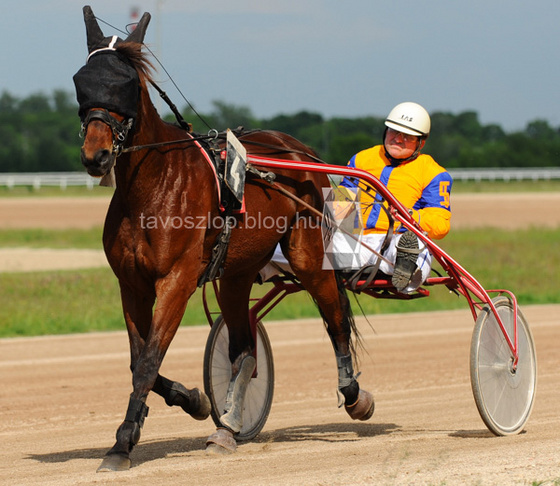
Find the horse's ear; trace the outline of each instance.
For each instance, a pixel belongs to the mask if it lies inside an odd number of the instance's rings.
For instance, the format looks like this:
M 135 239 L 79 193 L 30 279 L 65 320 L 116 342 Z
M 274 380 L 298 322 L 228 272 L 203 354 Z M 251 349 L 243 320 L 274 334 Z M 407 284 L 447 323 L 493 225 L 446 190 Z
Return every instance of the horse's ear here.
M 152 16 L 147 12 L 145 12 L 132 33 L 127 37 L 126 42 L 130 42 L 143 43 L 144 38 L 146 30 Z
M 86 27 L 86 36 L 87 40 L 88 52 L 90 53 L 97 48 L 99 44 L 103 41 L 104 35 L 100 28 L 91 8 L 91 7 L 87 5 L 83 7 L 83 11 L 84 19 Z

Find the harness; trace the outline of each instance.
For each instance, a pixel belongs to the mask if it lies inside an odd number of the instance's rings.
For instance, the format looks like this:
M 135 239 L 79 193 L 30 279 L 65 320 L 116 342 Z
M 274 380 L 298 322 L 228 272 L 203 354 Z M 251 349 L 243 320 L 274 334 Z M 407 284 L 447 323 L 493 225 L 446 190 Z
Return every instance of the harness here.
M 112 153 L 117 157 L 123 150 L 122 145 L 126 139 L 129 131 L 132 127 L 134 122 L 133 118 L 126 119 L 120 122 L 110 114 L 107 109 L 98 109 L 94 110 L 90 110 L 84 119 L 81 124 L 81 132 L 85 134 L 89 123 L 94 120 L 99 120 L 106 124 L 111 128 L 113 135 L 113 149 Z
M 200 288 L 206 283 L 220 277 L 224 273 L 223 264 L 226 257 L 232 230 L 234 226 L 233 214 L 241 211 L 243 204 L 244 176 L 243 179 L 243 187 L 240 194 L 235 194 L 232 189 L 233 185 L 228 178 L 227 165 L 227 149 L 223 151 L 218 142 L 217 132 L 215 137 L 206 141 L 207 149 L 202 145 L 205 143 L 195 142 L 213 169 L 216 180 L 216 187 L 218 191 L 219 208 L 223 221 L 222 229 L 213 246 L 210 260 L 205 270 L 199 279 L 197 284 Z

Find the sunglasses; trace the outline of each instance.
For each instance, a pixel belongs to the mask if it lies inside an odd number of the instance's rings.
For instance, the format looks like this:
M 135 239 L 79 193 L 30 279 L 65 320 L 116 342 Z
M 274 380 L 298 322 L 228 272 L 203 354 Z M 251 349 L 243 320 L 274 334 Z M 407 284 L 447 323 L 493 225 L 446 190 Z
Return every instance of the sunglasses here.
M 398 131 L 388 127 L 387 131 L 387 135 L 393 138 L 396 138 L 397 136 L 401 136 L 404 141 L 407 142 L 415 142 L 417 141 L 419 137 L 412 135 L 406 134 Z

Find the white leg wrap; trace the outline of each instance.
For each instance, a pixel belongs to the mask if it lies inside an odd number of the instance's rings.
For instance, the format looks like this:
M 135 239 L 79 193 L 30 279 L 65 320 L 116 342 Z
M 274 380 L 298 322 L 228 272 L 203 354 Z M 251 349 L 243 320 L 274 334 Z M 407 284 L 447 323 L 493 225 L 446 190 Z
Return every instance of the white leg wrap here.
M 243 423 L 242 414 L 245 395 L 256 365 L 256 359 L 252 356 L 246 356 L 242 361 L 239 372 L 235 378 L 230 381 L 226 399 L 225 412 L 220 418 L 220 422 L 235 433 L 240 433 Z

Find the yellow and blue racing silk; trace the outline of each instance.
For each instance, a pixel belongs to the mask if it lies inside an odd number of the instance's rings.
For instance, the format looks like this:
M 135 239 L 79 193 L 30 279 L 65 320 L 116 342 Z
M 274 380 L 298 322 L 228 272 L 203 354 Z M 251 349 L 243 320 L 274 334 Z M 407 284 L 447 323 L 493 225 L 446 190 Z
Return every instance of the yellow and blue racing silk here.
M 441 239 L 449 232 L 451 215 L 450 198 L 452 179 L 449 173 L 443 168 L 429 155 L 421 154 L 413 160 L 393 167 L 387 158 L 383 145 L 378 145 L 360 152 L 352 157 L 347 167 L 355 167 L 366 171 L 377 177 L 400 202 L 406 207 L 413 210 L 411 214 L 431 239 Z M 386 212 L 382 209 L 380 204 L 374 204 L 375 194 L 370 194 L 361 190 L 361 205 L 364 228 L 364 233 L 384 233 L 390 228 Z M 357 187 L 357 180 L 345 177 L 340 185 L 355 191 Z

